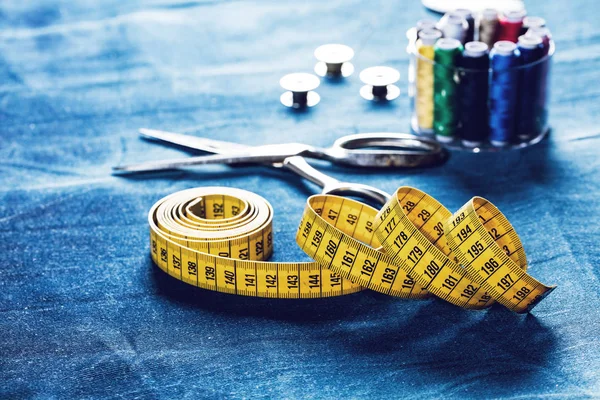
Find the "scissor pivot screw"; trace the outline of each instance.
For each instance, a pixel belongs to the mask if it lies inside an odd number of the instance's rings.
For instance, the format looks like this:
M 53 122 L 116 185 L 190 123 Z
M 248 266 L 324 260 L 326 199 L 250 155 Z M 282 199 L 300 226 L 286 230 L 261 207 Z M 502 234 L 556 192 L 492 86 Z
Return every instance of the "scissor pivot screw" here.
M 318 77 L 312 74 L 306 73 L 292 73 L 281 78 L 280 83 L 281 87 L 287 91 L 281 95 L 280 99 L 281 103 L 287 107 L 298 109 L 306 107 L 312 107 L 319 103 L 320 97 L 314 90 L 320 85 L 320 81 Z
M 394 84 L 399 80 L 400 76 L 399 71 L 391 67 L 379 66 L 375 66 L 363 70 L 360 74 L 360 79 L 365 85 L 360 89 L 360 93 L 363 98 L 367 100 L 380 101 L 390 101 L 396 99 L 400 94 L 400 89 Z
M 315 50 L 314 55 L 318 62 L 315 66 L 314 70 L 316 74 L 322 77 L 328 76 L 333 78 L 340 77 L 349 77 L 354 71 L 354 66 L 349 62 L 354 56 L 354 50 L 348 46 L 340 44 L 326 44 L 321 46 L 320 46 Z

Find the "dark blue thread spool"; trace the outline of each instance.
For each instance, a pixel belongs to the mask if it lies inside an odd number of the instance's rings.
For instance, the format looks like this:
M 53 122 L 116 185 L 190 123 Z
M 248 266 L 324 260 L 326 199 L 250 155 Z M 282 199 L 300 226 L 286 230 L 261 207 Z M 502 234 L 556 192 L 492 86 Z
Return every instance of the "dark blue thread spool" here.
M 517 118 L 517 135 L 520 140 L 526 140 L 536 136 L 541 133 L 545 126 L 544 112 L 546 100 L 546 83 L 547 69 L 544 64 L 543 60 L 545 53 L 543 42 L 539 36 L 529 35 L 523 35 L 519 37 L 517 45 L 520 53 L 521 63 L 519 82 L 520 86 L 520 94 Z
M 515 137 L 515 121 L 517 110 L 517 101 L 519 90 L 519 71 L 518 67 L 520 62 L 519 53 L 516 44 L 509 41 L 497 41 L 490 53 L 490 60 L 491 72 L 489 101 L 490 113 L 489 121 L 490 133 L 490 143 L 494 146 L 502 147 L 511 143 Z
M 526 36 L 536 36 L 541 38 L 542 40 L 544 52 L 544 56 L 540 62 L 540 70 L 542 92 L 539 101 L 540 105 L 542 105 L 540 112 L 540 122 L 541 130 L 546 130 L 548 126 L 548 111 L 547 104 L 550 93 L 550 81 L 549 83 L 550 75 L 552 54 L 550 54 L 550 50 L 554 45 L 552 42 L 551 34 L 548 28 L 544 27 L 532 27 L 527 31 Z
M 488 114 L 489 116 L 488 107 L 489 54 L 487 44 L 480 42 L 470 42 L 465 45 L 464 51 L 458 62 L 459 66 L 460 115 L 460 133 L 463 145 L 467 147 L 476 147 L 481 145 L 489 137 Z
M 541 38 L 543 43 L 544 51 L 544 55 L 547 55 L 549 53 L 551 38 L 551 34 L 548 28 L 544 27 L 533 27 L 529 28 L 525 35 L 528 36 L 537 36 Z
M 467 22 L 468 26 L 464 41 L 464 43 L 468 43 L 469 42 L 474 41 L 475 29 L 475 19 L 472 12 L 470 10 L 466 9 L 458 9 L 454 12 L 463 16 Z

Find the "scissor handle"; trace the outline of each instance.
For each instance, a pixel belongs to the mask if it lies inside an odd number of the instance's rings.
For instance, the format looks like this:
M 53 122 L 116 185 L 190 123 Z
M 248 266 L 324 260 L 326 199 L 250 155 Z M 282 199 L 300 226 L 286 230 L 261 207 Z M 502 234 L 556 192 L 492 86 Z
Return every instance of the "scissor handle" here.
M 288 169 L 318 185 L 323 188 L 322 193 L 356 197 L 366 200 L 375 205 L 381 207 L 389 200 L 390 196 L 389 194 L 377 188 L 371 186 L 355 183 L 343 182 L 320 172 L 308 164 L 304 158 L 299 156 L 285 158 L 283 163 L 284 168 Z
M 332 147 L 324 150 L 324 156 L 332 162 L 355 166 L 368 167 L 410 167 L 434 165 L 444 162 L 448 156 L 447 151 L 435 140 L 404 133 L 361 133 L 342 137 L 335 141 Z
M 312 182 L 324 189 L 326 187 L 338 184 L 338 180 L 319 171 L 306 162 L 304 158 L 300 156 L 292 156 L 294 157 L 289 157 L 283 160 L 283 167 Z
M 379 208 L 385 205 L 391 197 L 391 195 L 377 188 L 367 185 L 340 181 L 336 185 L 326 186 L 321 193 L 335 195 L 355 197 L 366 200 L 371 204 Z

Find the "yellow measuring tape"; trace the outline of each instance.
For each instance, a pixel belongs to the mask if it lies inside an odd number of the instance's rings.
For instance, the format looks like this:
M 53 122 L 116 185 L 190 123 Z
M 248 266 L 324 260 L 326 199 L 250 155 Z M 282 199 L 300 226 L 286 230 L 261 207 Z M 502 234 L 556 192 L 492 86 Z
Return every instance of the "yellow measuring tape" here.
M 488 307 L 495 301 L 518 313 L 528 312 L 555 288 L 539 282 L 528 274 L 525 254 L 515 230 L 495 206 L 483 198 L 475 197 L 453 215 L 434 198 L 414 188 L 401 187 L 380 211 L 355 200 L 331 195 L 316 195 L 309 198 L 296 237 L 297 244 L 315 261 L 294 263 L 267 262 L 273 250 L 272 224 L 273 210 L 268 201 L 253 193 L 233 188 L 207 187 L 181 191 L 161 199 L 152 208 L 149 215 L 152 260 L 165 272 L 187 283 L 206 289 L 241 295 L 278 298 L 316 298 L 343 295 L 367 288 L 401 298 L 425 298 L 432 294 L 460 307 L 478 309 Z

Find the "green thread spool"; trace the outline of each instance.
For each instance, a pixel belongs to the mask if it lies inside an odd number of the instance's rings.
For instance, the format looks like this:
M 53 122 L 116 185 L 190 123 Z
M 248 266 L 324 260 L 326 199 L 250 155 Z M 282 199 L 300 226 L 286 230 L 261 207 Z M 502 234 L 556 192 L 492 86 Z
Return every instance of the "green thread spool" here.
M 441 142 L 451 142 L 457 135 L 459 116 L 459 99 L 458 84 L 455 79 L 455 70 L 458 59 L 462 53 L 463 47 L 459 40 L 449 38 L 444 38 L 437 41 L 434 51 L 434 115 L 433 128 L 437 139 Z

